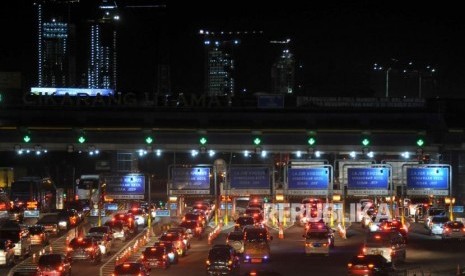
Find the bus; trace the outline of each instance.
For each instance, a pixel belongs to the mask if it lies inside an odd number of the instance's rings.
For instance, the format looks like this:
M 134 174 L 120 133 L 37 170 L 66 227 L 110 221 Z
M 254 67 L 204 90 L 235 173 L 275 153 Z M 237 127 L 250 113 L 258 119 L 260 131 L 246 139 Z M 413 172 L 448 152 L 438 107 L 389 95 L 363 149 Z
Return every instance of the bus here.
M 34 177 L 23 177 L 15 181 L 11 184 L 10 195 L 10 199 L 15 206 L 24 208 L 27 204 L 27 202 L 36 201 L 38 206 L 39 210 L 44 211 L 49 211 L 56 208 L 56 187 L 54 182 L 50 178 Z
M 99 208 L 96 205 L 99 201 L 101 193 L 101 188 L 105 181 L 101 175 L 81 175 L 77 182 L 75 194 L 75 199 L 85 203 L 84 205 L 88 205 L 88 209 L 92 209 L 90 202 L 92 202 L 94 209 Z

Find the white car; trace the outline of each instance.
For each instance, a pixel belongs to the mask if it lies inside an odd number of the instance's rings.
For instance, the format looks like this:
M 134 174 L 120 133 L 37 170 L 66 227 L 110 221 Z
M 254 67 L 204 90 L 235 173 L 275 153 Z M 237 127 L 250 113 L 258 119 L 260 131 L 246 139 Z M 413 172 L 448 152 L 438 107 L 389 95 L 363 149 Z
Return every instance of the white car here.
M 134 216 L 136 225 L 138 226 L 140 225 L 144 226 L 147 225 L 148 221 L 148 215 L 143 208 L 134 208 L 130 210 L 128 210 L 128 213 L 132 213 Z
M 445 224 L 449 221 L 449 218 L 445 216 L 433 216 L 431 220 L 428 225 L 431 234 L 434 235 L 442 235 L 443 233 L 443 228 Z

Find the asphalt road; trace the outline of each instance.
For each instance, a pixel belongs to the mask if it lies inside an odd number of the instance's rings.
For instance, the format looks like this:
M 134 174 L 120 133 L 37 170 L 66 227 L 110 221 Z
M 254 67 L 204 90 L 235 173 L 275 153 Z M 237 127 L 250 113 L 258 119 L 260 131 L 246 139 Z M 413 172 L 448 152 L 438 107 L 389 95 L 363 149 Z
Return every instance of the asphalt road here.
M 304 251 L 302 234 L 304 229 L 295 225 L 285 230 L 284 239 L 279 239 L 276 231 L 270 230 L 274 238 L 271 242 L 271 262 L 256 264 L 241 263 L 240 275 L 246 275 L 253 270 L 273 271 L 283 275 L 345 275 L 348 260 L 359 251 L 363 242 L 366 230 L 361 228 L 358 224 L 353 224 L 347 231 L 348 239 L 344 240 L 337 236 L 334 249 L 328 257 L 322 256 L 305 256 Z M 407 246 L 407 259 L 405 263 L 396 267 L 400 275 L 408 275 L 400 272 L 408 270 L 411 274 L 422 271 L 428 275 L 456 275 L 457 264 L 465 269 L 465 242 L 457 241 L 444 241 L 435 236 L 430 236 L 421 224 L 412 224 L 409 233 L 409 242 Z M 179 264 L 173 265 L 166 270 L 158 269 L 153 269 L 150 275 L 171 275 L 175 276 L 184 275 L 194 276 L 205 275 L 205 263 L 208 252 L 212 245 L 207 244 L 206 234 L 202 240 L 193 239 L 191 248 L 186 257 L 181 257 Z M 73 275 L 99 275 L 100 265 L 92 265 L 84 263 L 73 263 Z M 228 230 L 224 230 L 213 244 L 224 244 Z M 112 250 L 113 254 L 128 243 L 116 241 Z M 0 275 L 6 275 L 3 267 L 0 271 Z M 110 258 L 105 256 L 102 264 Z

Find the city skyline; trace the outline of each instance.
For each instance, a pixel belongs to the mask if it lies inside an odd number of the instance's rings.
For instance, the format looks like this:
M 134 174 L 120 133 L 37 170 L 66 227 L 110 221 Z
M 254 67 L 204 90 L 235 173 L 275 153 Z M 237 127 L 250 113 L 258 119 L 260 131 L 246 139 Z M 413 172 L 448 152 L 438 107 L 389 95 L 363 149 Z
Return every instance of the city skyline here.
M 382 78 L 372 74 L 373 63 L 386 64 L 394 57 L 403 64 L 413 61 L 418 71 L 427 65 L 435 66 L 437 70 L 436 94 L 446 97 L 463 97 L 462 91 L 465 87 L 461 77 L 465 73 L 462 65 L 465 58 L 461 50 L 465 43 L 459 38 L 464 26 L 457 11 L 424 6 L 375 4 L 362 1 L 354 3 L 339 3 L 320 4 L 317 9 L 302 4 L 285 6 L 281 9 L 273 4 L 262 10 L 259 4 L 249 5 L 244 9 L 244 3 L 230 4 L 224 6 L 200 4 L 194 7 L 189 4 L 168 3 L 167 7 L 139 9 L 122 9 L 121 16 L 122 20 L 118 62 L 121 74 L 121 85 L 118 90 L 125 92 L 158 91 L 159 87 L 160 69 L 169 77 L 168 85 L 174 93 L 202 93 L 205 87 L 203 39 L 197 34 L 200 29 L 233 31 L 263 30 L 267 40 L 279 40 L 288 38 L 292 40 L 291 51 L 294 55 L 296 63 L 303 67 L 304 95 L 383 95 Z M 268 45 L 266 49 L 241 41 L 237 63 L 238 73 L 236 85 L 238 91 L 245 89 L 249 92 L 271 92 L 271 66 L 281 50 Z M 29 64 L 34 58 L 32 19 L 28 27 L 22 27 L 24 36 L 20 37 L 16 31 L 7 30 L 7 34 L 13 38 L 17 37 L 21 45 L 15 48 L 11 45 L 2 45 L 1 71 L 22 71 L 25 83 L 33 84 L 33 74 Z M 11 12 L 2 18 L 3 25 L 15 15 L 32 13 L 32 5 L 21 3 L 11 6 Z M 93 3 L 81 3 L 77 13 L 91 15 L 88 9 Z M 244 60 L 256 62 L 245 65 Z M 210 13 L 209 9 L 222 14 Z M 84 49 L 78 45 L 79 51 Z M 376 78 L 378 83 L 373 85 Z

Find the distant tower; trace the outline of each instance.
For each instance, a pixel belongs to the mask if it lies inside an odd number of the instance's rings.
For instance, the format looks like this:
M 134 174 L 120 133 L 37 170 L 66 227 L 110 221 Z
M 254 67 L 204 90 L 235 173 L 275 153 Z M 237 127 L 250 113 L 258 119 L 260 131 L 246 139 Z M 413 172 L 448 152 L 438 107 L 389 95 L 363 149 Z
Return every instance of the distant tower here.
M 233 55 L 233 47 L 239 44 L 239 40 L 205 40 L 204 42 L 206 49 L 206 85 L 205 89 L 208 96 L 225 96 L 227 95 L 234 96 L 234 71 L 235 67 Z
M 272 88 L 272 93 L 281 94 L 294 94 L 295 78 L 295 60 L 293 55 L 290 51 L 288 47 L 285 47 L 280 56 L 272 66 L 271 70 Z M 288 44 L 290 40 L 276 42 L 270 42 L 273 43 Z
M 43 0 L 33 3 L 36 9 L 37 21 L 37 87 L 70 87 L 75 85 L 75 73 L 76 75 L 75 55 L 71 50 L 75 35 L 75 28 L 73 24 L 70 24 L 70 4 L 78 1 L 74 0 L 50 1 Z
M 88 72 L 87 76 L 88 88 L 111 89 L 117 90 L 117 33 L 115 22 L 119 21 L 119 16 L 117 12 L 117 4 L 113 1 L 103 0 L 99 7 L 100 13 L 97 19 L 91 21 L 90 32 L 90 52 L 88 64 Z

